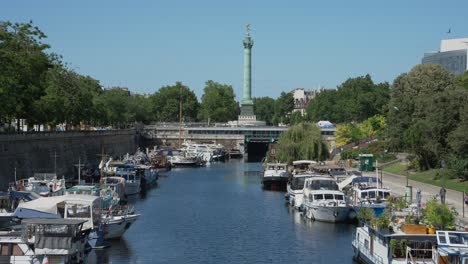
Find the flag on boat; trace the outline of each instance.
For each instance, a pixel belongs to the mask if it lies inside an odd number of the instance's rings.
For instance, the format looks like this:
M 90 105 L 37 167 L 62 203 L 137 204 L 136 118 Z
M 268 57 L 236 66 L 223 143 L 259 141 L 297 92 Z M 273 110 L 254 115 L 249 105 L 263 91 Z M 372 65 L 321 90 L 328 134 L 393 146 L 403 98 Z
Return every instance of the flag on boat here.
M 44 256 L 42 263 L 43 264 L 49 264 L 49 261 L 47 256 L 48 255 Z

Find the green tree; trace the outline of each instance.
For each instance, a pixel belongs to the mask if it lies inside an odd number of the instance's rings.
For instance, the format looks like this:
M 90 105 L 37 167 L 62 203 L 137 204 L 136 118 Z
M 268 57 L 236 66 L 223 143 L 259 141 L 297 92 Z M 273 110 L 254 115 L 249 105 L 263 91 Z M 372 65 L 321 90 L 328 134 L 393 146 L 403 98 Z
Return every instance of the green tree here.
M 343 146 L 352 142 L 355 142 L 363 138 L 362 132 L 358 126 L 352 123 L 348 123 L 350 124 L 345 124 L 337 125 L 336 130 L 335 137 L 336 135 L 336 145 L 339 146 Z
M 258 98 L 253 98 L 254 108 L 254 113 L 256 116 L 258 120 L 260 120 L 265 121 L 267 125 L 272 125 L 273 123 L 275 105 L 275 101 L 273 98 L 267 97 L 260 97 Z
M 274 110 L 275 114 L 273 119 L 273 123 L 276 124 L 282 123 L 285 124 L 289 124 L 290 122 L 290 113 L 291 115 L 293 108 L 294 110 L 294 100 L 293 95 L 292 93 L 288 93 L 282 92 L 275 102 L 275 106 Z
M 457 80 L 458 85 L 462 87 L 467 90 L 468 90 L 468 71 L 465 71 L 464 74 L 458 77 Z
M 53 126 L 64 122 L 68 125 L 90 124 L 92 120 L 95 111 L 93 98 L 101 92 L 101 88 L 99 82 L 87 76 L 80 75 L 70 70 L 65 69 L 62 65 L 55 65 L 53 68 L 49 69 L 46 75 L 44 84 L 45 88 L 45 95 L 35 102 L 36 109 L 40 114 L 40 120 Z
M 419 163 L 419 167 L 423 170 L 440 166 L 440 162 L 449 154 L 448 134 L 460 124 L 460 111 L 467 102 L 468 97 L 465 90 L 456 85 L 454 75 L 438 65 L 425 64 L 416 66 L 408 73 L 403 74 L 396 78 L 393 85 L 392 94 L 388 109 L 387 120 L 387 132 L 390 148 L 394 150 L 409 150 L 416 154 Z
M 151 96 L 152 100 L 153 107 L 153 111 L 158 121 L 163 122 L 179 122 L 179 114 L 180 104 L 182 101 L 182 116 L 185 121 L 195 121 L 197 117 L 199 105 L 197 98 L 194 92 L 180 82 L 176 82 L 176 84 L 172 86 L 165 86 L 160 88 L 156 93 Z
M 95 104 L 96 110 L 100 112 L 99 116 L 101 121 L 100 123 L 103 124 L 111 125 L 117 128 L 122 128 L 126 126 L 132 120 L 132 116 L 128 115 L 130 114 L 129 107 L 130 96 L 128 92 L 123 90 L 115 89 L 109 89 L 111 90 L 106 90 L 96 98 L 94 102 Z
M 34 101 L 44 94 L 44 89 L 42 84 L 43 78 L 55 56 L 50 55 L 45 52 L 50 46 L 41 42 L 47 37 L 40 29 L 31 23 L 22 23 L 0 22 L 0 102 L 0 115 L 8 121 L 14 118 L 27 118 L 36 114 L 34 108 Z
M 386 121 L 385 116 L 379 114 L 374 116 L 370 117 L 360 124 L 359 127 L 360 130 L 363 138 L 379 135 L 386 129 Z
M 129 99 L 129 103 L 128 107 L 129 117 L 132 121 L 136 122 L 140 122 L 148 125 L 151 121 L 155 121 L 156 117 L 152 111 L 152 102 L 149 96 L 147 96 L 136 94 L 132 94 Z
M 308 160 L 325 160 L 328 156 L 328 148 L 325 143 L 322 143 L 321 132 L 317 125 L 310 123 L 301 123 L 290 128 L 281 135 L 277 145 L 276 151 L 278 160 L 288 162 L 305 159 Z
M 336 123 L 353 122 L 361 122 L 372 116 L 383 113 L 389 99 L 389 83 L 374 84 L 369 74 L 364 76 L 348 79 L 335 90 L 322 90 L 309 104 L 307 110 L 308 119 L 314 122 L 322 120 L 328 120 Z
M 198 115 L 198 119 L 207 121 L 208 119 L 212 122 L 225 122 L 236 119 L 238 115 L 238 105 L 235 99 L 235 95 L 233 89 L 231 85 L 221 84 L 210 80 L 206 82 L 204 90 L 204 94 L 202 97 L 199 111 Z

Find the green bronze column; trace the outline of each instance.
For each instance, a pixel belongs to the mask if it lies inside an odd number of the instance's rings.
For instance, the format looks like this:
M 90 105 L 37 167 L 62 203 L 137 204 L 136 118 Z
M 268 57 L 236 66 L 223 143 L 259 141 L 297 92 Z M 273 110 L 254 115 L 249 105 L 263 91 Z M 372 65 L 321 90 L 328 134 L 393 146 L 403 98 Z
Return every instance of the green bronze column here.
M 247 32 L 245 38 L 243 42 L 244 50 L 244 73 L 243 94 L 243 98 L 241 104 L 241 115 L 245 118 L 247 117 L 251 119 L 255 119 L 253 109 L 253 102 L 251 96 L 251 50 L 253 46 L 253 41 L 250 36 L 250 24 L 246 24 Z
M 253 41 L 250 36 L 249 32 L 247 32 L 246 36 L 243 42 L 244 48 L 244 78 L 243 93 L 243 97 L 242 104 L 245 105 L 249 105 L 253 104 L 253 102 L 251 98 L 251 50 L 253 46 Z

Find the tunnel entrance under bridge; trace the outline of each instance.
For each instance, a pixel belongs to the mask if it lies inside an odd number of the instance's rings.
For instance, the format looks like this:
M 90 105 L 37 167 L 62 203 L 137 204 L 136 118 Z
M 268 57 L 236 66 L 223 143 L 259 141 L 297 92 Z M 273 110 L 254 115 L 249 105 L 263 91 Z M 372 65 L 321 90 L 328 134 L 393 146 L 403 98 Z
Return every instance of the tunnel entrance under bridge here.
M 246 143 L 247 148 L 246 150 L 247 154 L 247 158 L 246 161 L 249 162 L 261 162 L 266 156 L 269 146 L 270 142 L 258 142 L 254 141 L 254 142 L 251 141 Z

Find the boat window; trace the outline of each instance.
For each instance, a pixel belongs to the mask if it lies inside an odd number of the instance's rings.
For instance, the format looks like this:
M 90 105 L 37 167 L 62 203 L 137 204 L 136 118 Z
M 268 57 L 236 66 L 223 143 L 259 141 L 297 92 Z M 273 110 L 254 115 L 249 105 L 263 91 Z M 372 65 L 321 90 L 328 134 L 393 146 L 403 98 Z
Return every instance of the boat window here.
M 314 200 L 323 200 L 323 194 L 314 194 Z
M 382 198 L 383 198 L 383 191 L 378 191 L 378 196 Z
M 91 209 L 89 205 L 73 205 L 67 208 L 67 217 L 70 218 L 90 218 L 91 216 Z
M 368 192 L 362 192 L 361 194 L 361 198 L 367 198 L 368 196 Z
M 343 195 L 335 195 L 335 199 L 338 200 L 343 200 Z
M 333 200 L 333 194 L 325 194 L 324 196 L 326 200 Z
M 383 195 L 384 199 L 386 199 L 390 196 L 390 192 L 384 192 L 384 197 Z
M 376 198 L 376 194 L 375 191 L 370 191 L 369 194 L 369 198 Z
M 12 254 L 14 256 L 23 256 L 24 254 L 24 253 L 21 248 L 17 245 L 15 245 L 17 244 L 13 245 Z

